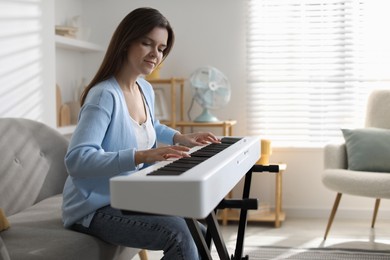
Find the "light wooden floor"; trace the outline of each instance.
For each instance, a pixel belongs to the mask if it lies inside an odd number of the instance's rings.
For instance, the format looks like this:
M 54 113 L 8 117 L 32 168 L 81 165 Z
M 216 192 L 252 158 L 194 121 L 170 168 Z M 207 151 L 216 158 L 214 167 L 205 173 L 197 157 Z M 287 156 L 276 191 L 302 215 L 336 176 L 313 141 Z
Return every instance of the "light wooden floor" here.
M 326 241 L 322 241 L 327 221 L 327 219 L 294 219 L 288 218 L 279 229 L 267 224 L 247 224 L 244 252 L 245 255 L 245 247 L 264 246 L 312 247 L 328 247 L 351 248 L 382 250 L 390 250 L 390 220 L 386 220 L 378 218 L 375 229 L 370 228 L 370 219 L 364 220 L 351 220 L 335 219 Z M 234 223 L 227 226 L 222 226 L 221 229 L 230 254 L 234 253 L 235 242 L 237 227 Z M 158 251 L 148 251 L 149 260 L 157 260 L 162 258 L 162 252 Z

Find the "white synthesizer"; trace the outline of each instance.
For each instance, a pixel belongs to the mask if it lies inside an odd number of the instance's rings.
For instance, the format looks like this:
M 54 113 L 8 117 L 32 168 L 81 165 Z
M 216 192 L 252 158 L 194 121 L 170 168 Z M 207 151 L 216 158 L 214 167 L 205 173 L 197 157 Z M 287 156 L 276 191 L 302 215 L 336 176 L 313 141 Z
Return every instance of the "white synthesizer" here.
M 130 175 L 110 178 L 111 206 L 120 209 L 157 214 L 172 215 L 190 218 L 202 219 L 206 217 L 234 187 L 256 162 L 260 156 L 260 138 L 254 137 L 223 137 L 221 143 L 195 147 L 190 150 L 191 157 L 160 162 Z

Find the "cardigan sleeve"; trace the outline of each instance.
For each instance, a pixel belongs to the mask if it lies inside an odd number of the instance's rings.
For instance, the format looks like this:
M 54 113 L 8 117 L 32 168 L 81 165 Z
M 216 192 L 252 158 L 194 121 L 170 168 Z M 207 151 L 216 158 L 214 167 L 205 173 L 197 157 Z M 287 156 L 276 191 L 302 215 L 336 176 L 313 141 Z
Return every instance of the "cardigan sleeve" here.
M 114 117 L 115 97 L 108 91 L 100 91 L 94 87 L 87 96 L 90 97 L 80 111 L 79 121 L 72 137 L 70 143 L 65 159 L 65 163 L 69 174 L 75 177 L 108 177 L 117 175 L 127 171 L 132 171 L 136 169 L 134 160 L 134 156 L 136 149 L 136 143 L 124 145 L 120 142 L 128 137 L 123 135 L 118 129 L 122 129 L 123 122 L 119 119 Z M 107 142 L 106 148 L 102 145 Z M 112 127 L 114 130 L 107 130 Z

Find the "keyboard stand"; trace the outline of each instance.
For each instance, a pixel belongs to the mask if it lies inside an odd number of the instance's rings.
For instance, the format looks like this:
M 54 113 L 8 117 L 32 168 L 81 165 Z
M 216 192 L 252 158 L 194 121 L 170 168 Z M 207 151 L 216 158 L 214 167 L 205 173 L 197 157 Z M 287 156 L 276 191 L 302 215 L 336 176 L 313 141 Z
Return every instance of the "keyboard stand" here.
M 217 206 L 216 210 L 211 212 L 206 218 L 207 230 L 206 238 L 205 239 L 199 227 L 197 220 L 187 218 L 185 219 L 197 247 L 202 258 L 203 259 L 211 260 L 212 258 L 210 253 L 211 249 L 211 239 L 214 243 L 220 260 L 234 260 L 249 259 L 248 256 L 242 258 L 243 244 L 247 219 L 247 209 L 258 209 L 257 199 L 249 199 L 250 188 L 251 184 L 252 172 L 253 167 L 245 174 L 245 181 L 244 185 L 243 196 L 241 200 L 235 200 L 225 199 Z M 237 208 L 241 209 L 236 245 L 235 254 L 230 257 L 221 233 L 219 229 L 219 225 L 216 216 L 217 209 L 223 209 L 225 208 Z
M 229 260 L 230 258 L 225 244 L 221 233 L 219 227 L 216 216 L 214 210 L 206 217 L 207 229 L 207 234 L 210 235 L 213 240 L 219 256 L 219 259 L 224 260 Z M 186 218 L 186 223 L 189 228 L 193 238 L 197 246 L 202 259 L 211 260 L 212 258 L 210 253 L 211 249 L 211 243 L 207 242 L 202 233 L 199 227 L 198 221 L 195 219 L 190 219 Z
M 206 238 L 205 239 L 199 227 L 197 220 L 186 218 L 187 227 L 188 226 L 201 255 L 202 259 L 212 259 L 210 254 L 211 248 L 211 240 L 213 240 L 220 259 L 223 260 L 249 260 L 249 256 L 242 257 L 244 244 L 245 231 L 247 224 L 247 218 L 248 210 L 253 209 L 257 209 L 258 207 L 257 199 L 249 199 L 252 175 L 252 171 L 259 172 L 279 172 L 279 165 L 255 165 L 246 173 L 245 178 L 242 199 L 239 200 L 225 199 L 217 206 L 216 210 L 210 213 L 206 218 L 207 230 Z M 240 209 L 240 216 L 234 255 L 229 256 L 227 249 L 220 231 L 216 216 L 217 209 L 224 209 L 226 208 L 233 208 Z

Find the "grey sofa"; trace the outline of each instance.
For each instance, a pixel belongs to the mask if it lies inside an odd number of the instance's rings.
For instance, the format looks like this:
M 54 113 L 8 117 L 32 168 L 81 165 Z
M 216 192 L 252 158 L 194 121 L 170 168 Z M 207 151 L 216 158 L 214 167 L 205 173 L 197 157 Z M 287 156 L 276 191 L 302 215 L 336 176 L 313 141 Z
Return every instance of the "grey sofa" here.
M 64 164 L 64 157 L 68 143 L 67 139 L 61 135 L 55 130 L 41 123 L 26 119 L 16 118 L 0 118 L 0 151 L 1 155 L 0 174 L 0 207 L 5 213 L 10 224 L 10 228 L 0 232 L 0 259 L 23 260 L 43 259 L 70 260 L 90 260 L 131 259 L 140 252 L 141 259 L 145 259 L 145 251 L 137 249 L 114 246 L 106 243 L 94 237 L 69 230 L 63 228 L 61 217 L 62 191 L 67 174 Z

